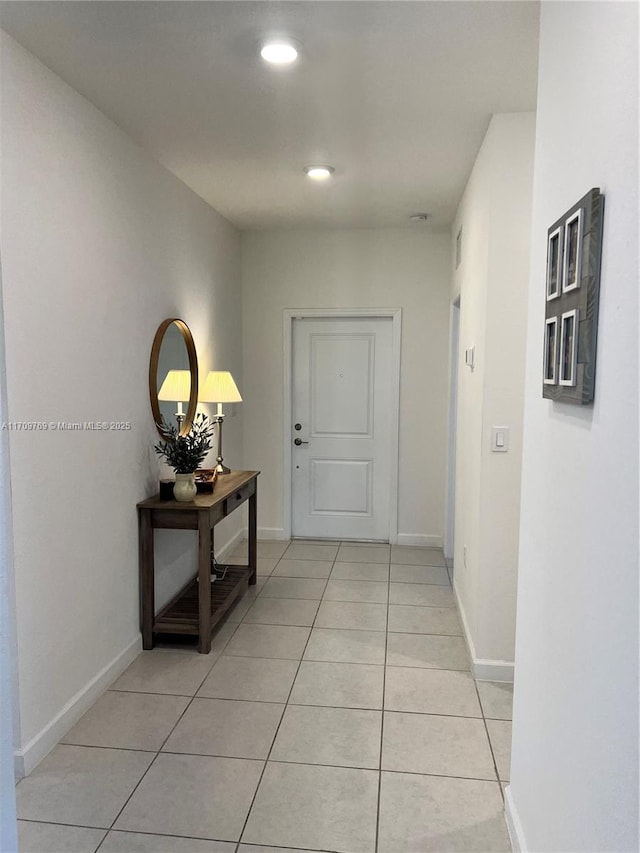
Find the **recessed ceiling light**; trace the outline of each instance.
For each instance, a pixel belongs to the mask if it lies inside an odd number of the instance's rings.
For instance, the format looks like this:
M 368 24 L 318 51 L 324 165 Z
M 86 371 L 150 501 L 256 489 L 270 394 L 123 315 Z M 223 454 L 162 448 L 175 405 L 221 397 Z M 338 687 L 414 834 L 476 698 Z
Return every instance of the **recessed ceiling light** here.
M 320 180 L 320 181 L 328 179 L 335 171 L 334 167 L 326 165 L 312 165 L 303 167 L 305 174 L 310 178 L 314 180 Z
M 410 221 L 414 223 L 425 223 L 430 217 L 430 215 L 426 213 L 415 213 L 410 215 Z
M 289 41 L 281 39 L 274 39 L 263 43 L 260 53 L 262 58 L 268 63 L 278 65 L 287 65 L 295 62 L 298 57 L 298 51 L 294 44 Z

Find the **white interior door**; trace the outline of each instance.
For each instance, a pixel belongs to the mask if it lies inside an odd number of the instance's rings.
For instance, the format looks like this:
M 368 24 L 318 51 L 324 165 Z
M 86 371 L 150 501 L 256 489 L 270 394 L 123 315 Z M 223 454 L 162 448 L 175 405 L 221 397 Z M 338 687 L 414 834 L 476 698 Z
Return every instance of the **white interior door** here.
M 291 441 L 292 463 L 292 534 L 299 537 L 389 541 L 391 468 L 393 383 L 392 356 L 393 332 L 391 317 L 367 318 L 339 318 L 295 319 L 293 325 L 292 406 Z

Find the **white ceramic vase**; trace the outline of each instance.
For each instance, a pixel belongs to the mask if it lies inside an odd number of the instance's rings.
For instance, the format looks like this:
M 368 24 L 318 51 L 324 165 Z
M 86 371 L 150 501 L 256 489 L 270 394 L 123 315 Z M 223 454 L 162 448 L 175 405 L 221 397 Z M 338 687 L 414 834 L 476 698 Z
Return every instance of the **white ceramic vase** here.
M 173 492 L 175 500 L 182 502 L 192 502 L 197 492 L 197 488 L 195 482 L 195 472 L 191 473 L 175 473 L 175 482 Z

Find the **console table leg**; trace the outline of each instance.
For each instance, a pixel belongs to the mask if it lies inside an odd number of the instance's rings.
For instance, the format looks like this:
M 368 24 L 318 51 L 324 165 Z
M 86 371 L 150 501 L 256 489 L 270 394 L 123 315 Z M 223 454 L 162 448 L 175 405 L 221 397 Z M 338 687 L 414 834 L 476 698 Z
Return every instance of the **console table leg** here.
M 249 584 L 254 586 L 257 581 L 257 480 L 254 487 L 254 493 L 249 497 L 248 508 L 248 563 L 250 571 Z
M 149 510 L 140 509 L 139 514 L 139 541 L 140 545 L 139 558 L 140 583 L 141 593 L 140 597 L 141 607 L 141 624 L 143 649 L 148 650 L 153 648 L 153 627 L 155 606 L 154 561 L 154 533 L 151 523 L 151 514 Z
M 200 513 L 198 520 L 198 565 L 199 589 L 198 593 L 199 601 L 199 629 L 198 652 L 208 654 L 211 648 L 211 547 L 210 527 L 205 513 Z

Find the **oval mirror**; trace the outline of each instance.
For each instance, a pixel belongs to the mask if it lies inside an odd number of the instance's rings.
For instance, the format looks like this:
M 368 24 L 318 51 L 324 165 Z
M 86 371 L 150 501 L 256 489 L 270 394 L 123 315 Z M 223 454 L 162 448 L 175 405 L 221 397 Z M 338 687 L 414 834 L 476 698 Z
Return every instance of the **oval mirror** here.
M 173 426 L 178 430 L 180 435 L 186 435 L 191 428 L 197 405 L 198 391 L 198 371 L 196 350 L 189 327 L 181 319 L 167 319 L 158 328 L 153 342 L 149 372 L 149 387 L 151 407 L 158 432 L 163 438 L 167 436 L 162 425 Z

